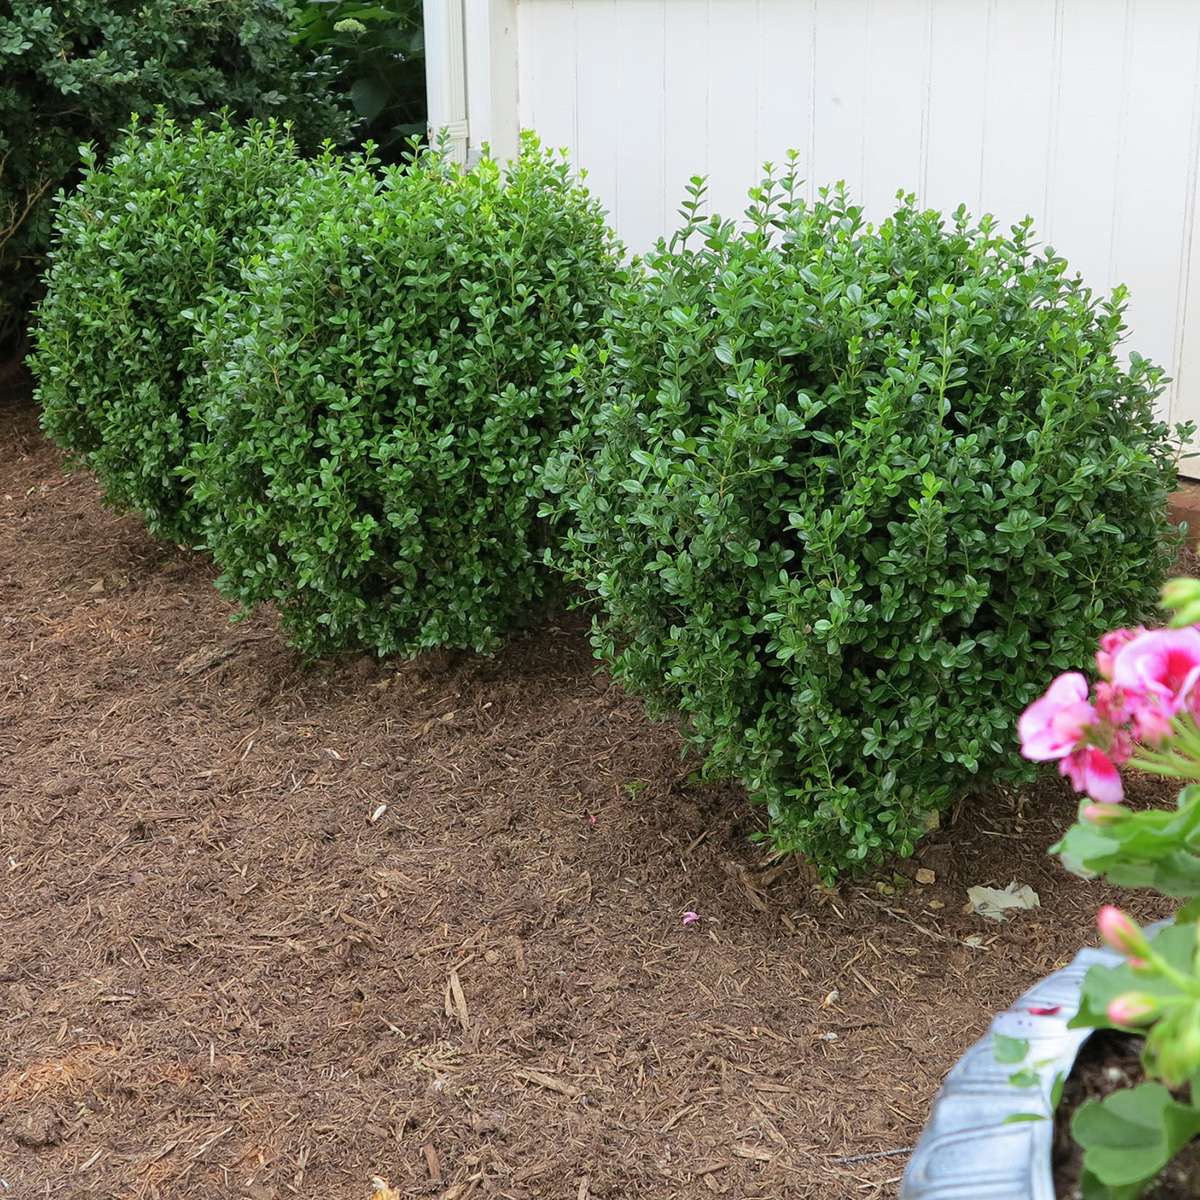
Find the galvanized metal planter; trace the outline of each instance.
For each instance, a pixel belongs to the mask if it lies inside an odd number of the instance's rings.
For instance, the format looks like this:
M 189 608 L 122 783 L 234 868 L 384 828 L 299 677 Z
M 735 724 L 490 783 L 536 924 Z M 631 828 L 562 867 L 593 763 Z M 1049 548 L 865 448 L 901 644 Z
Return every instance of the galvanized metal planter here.
M 1056 1076 L 1069 1074 L 1080 1048 L 1092 1030 L 1066 1028 L 1078 1009 L 1083 979 L 1091 965 L 1115 965 L 1123 960 L 1111 950 L 1090 948 L 1080 952 L 1069 966 L 1057 971 L 1030 989 L 1007 1011 L 995 1017 L 987 1035 L 967 1051 L 945 1079 L 903 1179 L 899 1200 L 1056 1200 L 1050 1157 L 1054 1124 L 1051 1093 Z M 1031 1047 L 1021 1068 L 1040 1062 L 1037 1087 L 1017 1088 L 1008 1081 L 1016 1067 L 995 1062 L 994 1041 L 995 1034 L 1027 1040 Z M 1009 1117 L 1033 1112 L 1047 1119 L 1005 1123 Z

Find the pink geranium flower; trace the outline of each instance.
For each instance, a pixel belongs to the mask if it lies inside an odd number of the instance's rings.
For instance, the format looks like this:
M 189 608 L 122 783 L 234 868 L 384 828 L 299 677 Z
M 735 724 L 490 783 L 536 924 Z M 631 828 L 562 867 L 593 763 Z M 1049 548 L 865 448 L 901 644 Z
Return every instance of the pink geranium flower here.
M 1107 804 L 1117 804 L 1123 799 L 1123 785 L 1118 771 L 1109 755 L 1095 747 L 1081 746 L 1062 759 L 1059 771 L 1070 780 L 1076 791 L 1082 792 L 1099 802 Z
M 1146 632 L 1144 626 L 1133 629 L 1117 629 L 1104 634 L 1100 639 L 1096 660 L 1098 672 L 1103 679 L 1112 680 L 1114 656 L 1122 647 Z
M 1164 629 L 1140 633 L 1117 650 L 1112 663 L 1112 683 L 1125 693 L 1135 712 L 1135 724 L 1142 724 L 1137 719 L 1137 711 L 1148 705 L 1136 701 L 1140 693 L 1150 702 L 1151 710 L 1169 718 L 1183 709 L 1200 675 L 1200 631 L 1193 627 L 1179 629 Z
M 1150 745 L 1160 744 L 1168 738 L 1172 729 L 1172 714 L 1163 707 L 1156 698 L 1142 697 L 1140 703 L 1136 703 L 1131 709 L 1132 735 L 1140 742 Z
M 1083 738 L 1088 727 L 1097 721 L 1097 712 L 1088 700 L 1088 685 L 1084 676 L 1076 671 L 1058 675 L 1041 698 L 1028 706 L 1019 719 L 1018 726 L 1022 755 L 1033 761 L 1048 761 L 1065 758 L 1072 753 Z
M 1130 718 L 1130 708 L 1128 699 L 1122 691 L 1109 682 L 1099 682 L 1095 688 L 1093 702 L 1099 720 L 1115 727 L 1125 724 Z

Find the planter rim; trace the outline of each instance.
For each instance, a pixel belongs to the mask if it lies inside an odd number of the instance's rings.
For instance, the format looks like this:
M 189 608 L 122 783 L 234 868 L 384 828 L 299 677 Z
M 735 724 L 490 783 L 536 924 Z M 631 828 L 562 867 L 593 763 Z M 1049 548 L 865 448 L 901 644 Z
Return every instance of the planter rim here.
M 1052 1092 L 1057 1077 L 1068 1075 L 1081 1047 L 1094 1030 L 1066 1028 L 1078 1010 L 1084 978 L 1092 965 L 1117 966 L 1124 959 L 1107 948 L 1085 948 L 1066 966 L 1049 975 L 1022 994 L 1011 1007 L 994 1018 L 987 1033 L 964 1054 L 945 1079 L 933 1103 L 930 1116 L 911 1157 L 901 1185 L 899 1200 L 1056 1200 L 1051 1159 L 1054 1119 Z M 996 1063 L 995 1036 L 1028 1040 L 1030 1049 L 1021 1065 Z M 1017 1067 L 1035 1070 L 1037 1084 L 1021 1089 L 1008 1082 Z M 1153 934 L 1170 922 L 1162 921 L 1148 928 Z M 1040 1119 L 1012 1119 L 1021 1114 L 1036 1114 Z

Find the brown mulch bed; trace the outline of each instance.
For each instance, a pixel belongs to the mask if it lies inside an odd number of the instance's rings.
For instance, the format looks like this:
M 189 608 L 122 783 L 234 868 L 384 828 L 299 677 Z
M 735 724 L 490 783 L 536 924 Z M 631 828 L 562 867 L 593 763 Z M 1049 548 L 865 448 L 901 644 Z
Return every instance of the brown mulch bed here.
M 1000 1007 L 1091 939 L 1095 907 L 1119 894 L 1069 877 L 1044 853 L 1074 812 L 1063 787 L 976 802 L 930 838 L 900 878 L 817 889 L 797 864 L 770 864 L 747 837 L 759 820 L 737 789 L 696 785 L 675 737 L 593 667 L 579 620 L 562 618 L 492 660 L 340 661 L 306 669 L 278 638 L 269 613 L 232 625 L 205 558 L 153 542 L 136 521 L 106 512 L 90 477 L 63 474 L 20 382 L 10 375 L 0 403 L 0 1169 L 10 1195 L 99 1200 L 224 1197 L 366 1200 L 378 1175 L 405 1197 L 691 1198 L 891 1197 L 941 1077 Z M 999 925 L 963 913 L 966 887 L 1016 880 L 1040 892 L 1042 907 Z M 919 865 L 935 871 L 935 884 L 909 883 Z

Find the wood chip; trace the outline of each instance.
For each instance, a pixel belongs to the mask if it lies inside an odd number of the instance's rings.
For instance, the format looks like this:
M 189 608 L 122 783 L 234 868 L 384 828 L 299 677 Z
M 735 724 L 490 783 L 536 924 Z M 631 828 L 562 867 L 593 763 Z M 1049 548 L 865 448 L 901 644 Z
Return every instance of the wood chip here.
M 520 1069 L 515 1073 L 518 1077 L 573 1099 L 578 1098 L 582 1093 L 580 1089 L 570 1084 L 538 1071 L 530 1069 Z
M 419 890 L 420 884 L 400 871 L 388 868 L 379 868 L 374 873 L 379 881 L 385 886 L 408 891 Z
M 442 1174 L 440 1160 L 436 1150 L 432 1143 L 426 1143 L 422 1148 L 422 1153 L 425 1159 L 431 1180 L 435 1183 L 440 1183 L 442 1179 Z
M 102 1146 L 95 1151 L 91 1156 L 76 1169 L 76 1174 L 80 1174 L 89 1169 L 98 1162 L 105 1152 L 106 1148 Z
M 187 656 L 176 665 L 175 670 L 177 674 L 186 677 L 194 676 L 232 657 L 237 651 L 237 647 L 210 645 L 202 648 Z
M 739 866 L 737 873 L 738 879 L 747 898 L 753 907 L 759 911 L 765 913 L 769 912 L 770 907 L 765 894 L 756 885 L 755 879 L 745 867 Z
M 674 1113 L 664 1124 L 660 1129 L 660 1134 L 664 1134 L 668 1132 L 686 1116 L 695 1109 L 695 1105 L 685 1105 Z
M 734 1146 L 731 1151 L 736 1157 L 767 1163 L 773 1161 L 773 1155 L 768 1151 L 762 1148 L 746 1146 Z
M 460 979 L 456 970 L 452 970 L 447 984 L 445 996 L 445 1011 L 447 1016 L 457 1017 L 465 1033 L 470 1029 L 469 1011 Z

